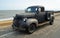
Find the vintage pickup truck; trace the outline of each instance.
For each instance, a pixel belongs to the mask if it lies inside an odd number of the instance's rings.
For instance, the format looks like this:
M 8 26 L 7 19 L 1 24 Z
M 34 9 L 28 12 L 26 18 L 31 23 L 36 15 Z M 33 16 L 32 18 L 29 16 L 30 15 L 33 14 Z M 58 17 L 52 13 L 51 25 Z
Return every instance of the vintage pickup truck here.
M 44 7 L 42 6 L 32 6 L 28 7 L 25 11 L 25 13 L 17 14 L 16 15 L 14 18 L 13 22 L 12 27 L 14 30 L 24 30 L 28 32 L 30 34 L 34 32 L 38 26 L 41 26 L 42 24 L 49 23 L 51 26 L 53 24 L 54 20 L 54 13 L 49 11 L 45 11 Z

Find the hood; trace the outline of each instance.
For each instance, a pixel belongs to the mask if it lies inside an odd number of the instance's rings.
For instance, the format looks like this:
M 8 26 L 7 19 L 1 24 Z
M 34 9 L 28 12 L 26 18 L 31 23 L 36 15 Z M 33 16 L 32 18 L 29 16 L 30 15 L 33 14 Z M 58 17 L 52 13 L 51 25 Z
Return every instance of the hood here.
M 35 13 L 21 13 L 19 14 L 15 14 L 17 15 L 21 17 L 21 16 L 24 17 L 34 17 L 35 15 Z

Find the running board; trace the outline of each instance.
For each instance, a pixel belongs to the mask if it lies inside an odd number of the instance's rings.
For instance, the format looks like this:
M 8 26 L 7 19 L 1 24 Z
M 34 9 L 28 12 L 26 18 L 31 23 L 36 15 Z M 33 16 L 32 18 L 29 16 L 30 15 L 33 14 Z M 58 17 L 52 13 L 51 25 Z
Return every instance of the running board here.
M 41 26 L 50 22 L 49 21 L 42 23 L 38 24 L 38 26 Z

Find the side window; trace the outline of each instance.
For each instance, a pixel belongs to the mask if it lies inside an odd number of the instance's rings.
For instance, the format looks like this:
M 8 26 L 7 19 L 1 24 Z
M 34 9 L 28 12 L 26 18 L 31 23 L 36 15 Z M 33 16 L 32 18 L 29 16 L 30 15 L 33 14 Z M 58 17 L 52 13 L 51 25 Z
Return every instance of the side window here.
M 39 9 L 36 8 L 35 10 L 37 11 Z
M 39 8 L 38 11 L 41 12 L 41 8 Z

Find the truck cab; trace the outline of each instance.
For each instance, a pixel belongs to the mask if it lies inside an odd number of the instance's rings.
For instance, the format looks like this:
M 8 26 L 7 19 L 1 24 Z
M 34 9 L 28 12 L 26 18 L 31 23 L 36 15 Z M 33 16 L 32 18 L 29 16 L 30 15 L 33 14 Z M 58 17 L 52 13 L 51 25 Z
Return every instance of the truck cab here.
M 54 21 L 54 13 L 52 12 L 48 12 L 50 11 L 46 12 L 44 7 L 42 6 L 31 6 L 27 8 L 26 7 L 25 13 L 20 14 L 16 14 L 16 16 L 14 18 L 12 26 L 14 30 L 15 29 L 16 30 L 17 29 L 21 30 L 21 28 L 25 30 L 26 31 L 31 34 L 32 33 L 36 30 L 36 27 L 40 26 L 39 23 L 41 24 L 45 22 L 46 20 L 46 22 L 49 21 L 49 24 L 52 25 Z
M 37 18 L 39 22 L 41 22 L 45 21 L 45 8 L 42 6 L 33 6 L 29 7 L 25 10 L 27 14 L 28 13 L 35 13 L 36 17 L 35 15 L 36 18 L 36 20 Z

